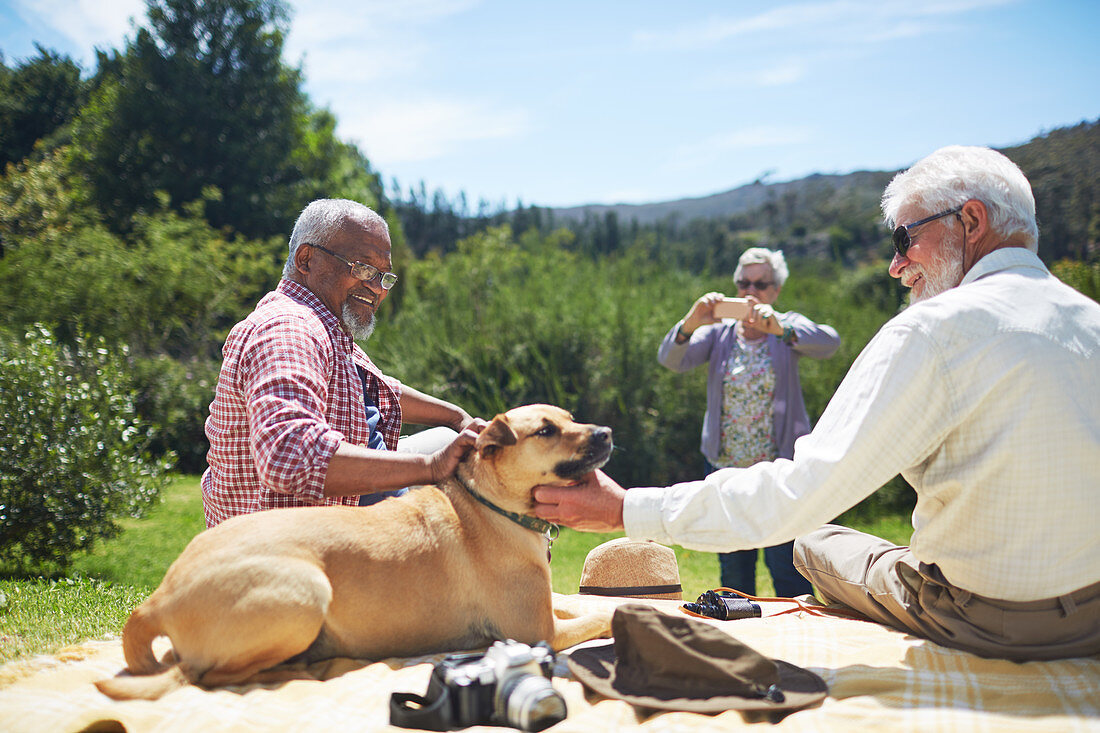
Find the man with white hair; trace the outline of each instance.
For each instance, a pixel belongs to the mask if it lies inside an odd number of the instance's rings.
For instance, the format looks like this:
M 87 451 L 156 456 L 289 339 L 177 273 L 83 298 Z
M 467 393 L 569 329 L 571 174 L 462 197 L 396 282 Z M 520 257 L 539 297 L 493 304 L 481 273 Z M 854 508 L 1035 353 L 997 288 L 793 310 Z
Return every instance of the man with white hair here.
M 935 152 L 892 180 L 883 197 L 883 213 L 894 230 L 895 253 L 889 272 L 912 290 L 912 305 L 885 325 L 861 353 L 812 432 L 796 442 L 794 458 L 715 472 L 702 481 L 626 491 L 603 473 L 594 473 L 575 489 L 538 488 L 538 516 L 592 532 L 625 529 L 629 536 L 713 552 L 772 544 L 796 537 L 795 564 L 826 600 L 843 603 L 872 618 L 945 645 L 985 655 L 1022 660 L 1082 656 L 1100 653 L 1100 533 L 1096 528 L 1097 480 L 1100 462 L 1100 305 L 1056 280 L 1038 258 L 1034 199 L 1025 176 L 1006 157 L 989 149 L 953 146 Z M 899 472 L 917 491 L 911 547 L 900 547 L 854 530 L 822 524 L 859 502 Z
M 398 279 L 392 268 L 388 227 L 384 219 L 364 205 L 348 200 L 325 199 L 312 202 L 301 213 L 292 232 L 284 274 L 275 291 L 266 295 L 248 317 L 233 328 L 223 349 L 223 364 L 205 429 L 211 446 L 201 488 L 208 527 L 235 515 L 278 507 L 369 503 L 402 492 L 406 486 L 438 482 L 452 473 L 484 424 L 456 406 L 425 394 L 382 374 L 355 341 L 368 339 L 374 328 L 376 311 Z M 397 451 L 402 423 L 444 427 L 418 436 L 419 446 Z

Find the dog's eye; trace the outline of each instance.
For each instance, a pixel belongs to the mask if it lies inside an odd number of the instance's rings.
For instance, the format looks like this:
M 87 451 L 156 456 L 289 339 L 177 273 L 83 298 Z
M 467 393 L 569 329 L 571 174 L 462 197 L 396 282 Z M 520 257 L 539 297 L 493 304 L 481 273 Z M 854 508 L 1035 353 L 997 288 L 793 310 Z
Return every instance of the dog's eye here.
M 534 433 L 535 436 L 544 437 L 551 437 L 557 434 L 558 430 L 557 430 L 556 426 L 548 424 L 549 425 L 545 425 Z

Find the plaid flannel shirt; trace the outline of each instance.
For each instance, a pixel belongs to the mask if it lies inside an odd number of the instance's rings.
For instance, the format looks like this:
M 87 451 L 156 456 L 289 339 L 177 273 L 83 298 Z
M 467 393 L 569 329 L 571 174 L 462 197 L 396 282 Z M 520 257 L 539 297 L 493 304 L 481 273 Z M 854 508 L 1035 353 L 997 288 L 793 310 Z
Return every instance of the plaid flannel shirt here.
M 377 427 L 390 451 L 396 448 L 402 421 L 399 401 L 401 385 L 397 380 L 384 376 L 346 332 L 328 308 L 305 286 L 283 279 L 275 291 L 265 296 L 249 316 L 233 328 L 223 348 L 223 363 L 205 431 L 210 443 L 207 469 L 201 481 L 206 522 L 209 528 L 234 515 L 281 507 L 334 504 L 357 505 L 358 496 L 327 498 L 322 494 L 328 464 L 341 441 L 367 446 L 369 434 L 364 402 L 364 387 L 381 414 Z M 366 372 L 361 380 L 357 366 Z

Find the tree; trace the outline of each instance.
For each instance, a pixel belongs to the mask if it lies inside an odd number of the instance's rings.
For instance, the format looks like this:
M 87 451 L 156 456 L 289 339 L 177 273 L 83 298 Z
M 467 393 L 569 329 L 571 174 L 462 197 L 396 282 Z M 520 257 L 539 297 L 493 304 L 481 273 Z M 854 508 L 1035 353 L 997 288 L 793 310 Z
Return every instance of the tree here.
M 309 110 L 299 71 L 284 64 L 281 59 L 288 15 L 282 0 L 147 0 L 149 27 L 140 28 L 121 54 L 101 55 L 96 89 L 75 130 L 78 150 L 82 150 L 81 168 L 91 183 L 96 204 L 116 229 L 126 229 L 134 212 L 153 208 L 158 190 L 167 193 L 174 208 L 199 199 L 210 186 L 219 189 L 223 196 L 207 205 L 207 217 L 214 227 L 229 226 L 250 237 L 281 234 L 298 211 L 289 211 L 284 189 L 300 184 L 303 175 L 292 159 L 302 143 Z
M 68 57 L 59 55 L 36 44 L 38 55 L 11 69 L 5 66 L 0 55 L 0 173 L 7 164 L 23 160 L 32 150 L 36 142 L 49 136 L 71 120 L 83 102 L 85 86 L 81 79 L 81 68 Z

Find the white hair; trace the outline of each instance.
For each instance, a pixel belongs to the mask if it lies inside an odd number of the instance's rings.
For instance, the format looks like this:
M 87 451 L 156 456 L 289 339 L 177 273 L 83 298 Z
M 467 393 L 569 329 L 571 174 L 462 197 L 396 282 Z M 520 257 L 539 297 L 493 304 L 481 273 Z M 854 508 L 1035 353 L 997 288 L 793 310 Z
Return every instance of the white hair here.
M 734 275 L 734 281 L 740 280 L 744 266 L 755 264 L 767 264 L 770 268 L 777 286 L 782 287 L 787 279 L 789 274 L 785 258 L 781 250 L 772 250 L 760 247 L 754 247 L 746 250 L 740 256 Z
M 327 245 L 347 220 L 356 221 L 364 225 L 368 230 L 382 234 L 388 238 L 389 232 L 385 219 L 368 207 L 358 202 L 345 199 L 319 199 L 308 204 L 296 220 L 289 242 L 289 256 L 284 266 L 283 277 L 289 277 L 296 272 L 294 261 L 296 251 L 301 244 L 308 243 Z
M 897 225 L 897 213 L 905 205 L 916 205 L 932 214 L 951 209 L 973 199 L 981 201 L 988 211 L 990 228 L 1004 239 L 1021 234 L 1027 249 L 1035 253 L 1038 249 L 1038 232 L 1034 198 L 1030 184 L 1019 167 L 1001 153 L 985 147 L 949 146 L 938 150 L 919 161 L 907 170 L 896 175 L 884 191 L 881 204 L 885 222 L 890 229 Z M 954 217 L 945 219 L 947 227 L 954 227 Z

